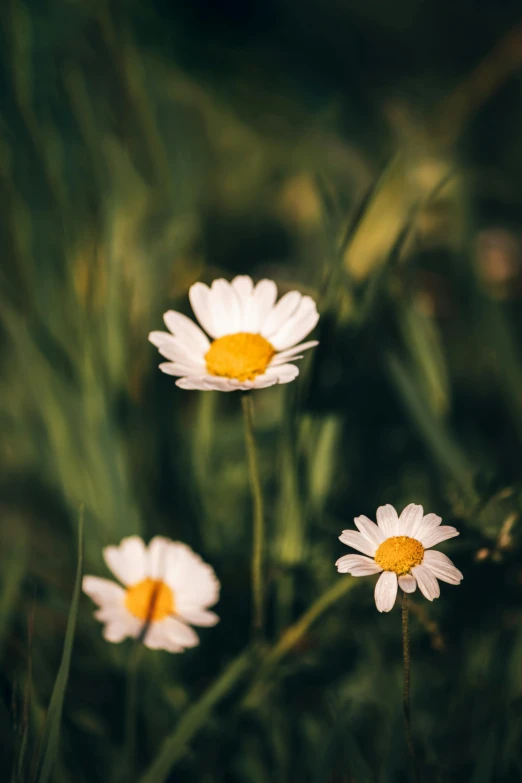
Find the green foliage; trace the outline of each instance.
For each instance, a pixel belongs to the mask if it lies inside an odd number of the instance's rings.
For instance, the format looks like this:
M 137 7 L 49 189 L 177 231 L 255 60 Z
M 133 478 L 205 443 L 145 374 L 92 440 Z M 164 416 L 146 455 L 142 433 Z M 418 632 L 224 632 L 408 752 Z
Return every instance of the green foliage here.
M 197 732 L 208 720 L 212 710 L 229 692 L 244 675 L 252 665 L 253 653 L 248 650 L 231 663 L 196 704 L 186 711 L 171 736 L 167 737 L 164 741 L 157 756 L 143 776 L 139 778 L 139 783 L 163 783 L 168 777 L 170 771 L 177 761 L 186 751 L 188 745 Z
M 80 511 L 78 530 L 78 554 L 77 569 L 73 593 L 68 618 L 61 663 L 55 681 L 45 722 L 38 765 L 38 783 L 46 783 L 50 780 L 58 751 L 64 701 L 69 675 L 80 599 L 83 570 L 84 511 L 83 506 Z

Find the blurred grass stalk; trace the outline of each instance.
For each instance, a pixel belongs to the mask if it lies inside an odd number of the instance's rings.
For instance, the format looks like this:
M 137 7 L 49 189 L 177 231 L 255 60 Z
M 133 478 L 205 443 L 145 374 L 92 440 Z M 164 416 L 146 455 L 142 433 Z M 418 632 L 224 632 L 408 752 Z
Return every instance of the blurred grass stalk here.
M 77 619 L 80 599 L 83 570 L 84 548 L 84 509 L 83 504 L 80 508 L 78 530 L 78 552 L 77 567 L 74 588 L 68 618 L 61 662 L 54 686 L 45 722 L 44 731 L 41 743 L 38 765 L 38 783 L 46 783 L 50 780 L 58 753 L 63 707 L 69 675 Z
M 21 528 L 11 547 L 5 566 L 2 571 L 2 575 L 0 591 L 0 660 L 2 660 L 7 635 L 9 631 L 11 619 L 14 613 L 20 597 L 24 578 L 27 572 L 28 560 L 28 550 L 25 530 Z
M 335 581 L 331 587 L 315 600 L 302 616 L 285 631 L 279 640 L 266 655 L 262 664 L 258 671 L 252 684 L 242 702 L 242 706 L 248 709 L 254 709 L 264 698 L 268 685 L 268 680 L 284 657 L 297 646 L 313 624 L 332 606 L 354 588 L 357 582 L 355 578 L 348 578 L 344 577 Z
M 473 486 L 474 471 L 466 456 L 454 439 L 446 423 L 438 416 L 434 412 L 427 401 L 419 392 L 419 388 L 411 369 L 395 352 L 389 351 L 386 357 L 387 366 L 392 380 L 406 409 L 423 437 L 435 460 L 450 481 L 456 482 L 467 501 L 471 506 L 475 505 L 478 499 Z
M 251 567 L 253 600 L 252 609 L 252 620 L 254 637 L 261 639 L 264 635 L 265 614 L 264 555 L 264 548 L 265 528 L 263 494 L 254 430 L 254 402 L 253 391 L 241 393 L 247 460 L 252 498 L 253 531 L 252 536 L 252 563 Z
M 411 671 L 410 641 L 409 628 L 409 595 L 403 591 L 402 594 L 402 636 L 403 658 L 403 710 L 405 726 L 407 747 L 410 760 L 411 772 L 413 783 L 420 783 L 418 768 L 418 764 L 412 732 L 410 693 Z
M 268 651 L 255 645 L 242 653 L 230 664 L 200 699 L 182 717 L 172 735 L 164 741 L 158 755 L 140 779 L 138 783 L 163 783 L 176 763 L 186 752 L 188 744 L 209 719 L 210 714 L 217 705 L 238 683 L 258 663 L 254 678 L 242 702 L 242 708 L 252 709 L 264 698 L 268 679 L 283 657 L 295 648 L 310 628 L 326 611 L 355 587 L 356 579 L 344 577 L 339 579 L 313 603 L 298 621 L 288 628 L 279 641 Z
M 186 751 L 188 744 L 208 720 L 211 712 L 226 695 L 230 692 L 253 665 L 256 658 L 256 653 L 254 648 L 245 651 L 231 663 L 205 693 L 182 717 L 173 733 L 163 742 L 159 754 L 139 780 L 139 783 L 164 783 L 173 767 Z

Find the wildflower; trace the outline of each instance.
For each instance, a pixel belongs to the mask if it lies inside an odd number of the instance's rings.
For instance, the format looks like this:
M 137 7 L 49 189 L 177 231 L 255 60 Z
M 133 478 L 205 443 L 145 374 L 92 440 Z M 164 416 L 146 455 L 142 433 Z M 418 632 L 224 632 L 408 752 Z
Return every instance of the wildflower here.
M 461 582 L 463 575 L 442 552 L 430 550 L 435 545 L 460 534 L 453 526 L 441 526 L 441 518 L 433 513 L 423 515 L 423 506 L 411 504 L 404 509 L 399 517 L 394 507 L 389 504 L 377 508 L 377 524 L 362 515 L 353 521 L 360 532 L 345 530 L 339 538 L 343 543 L 367 555 L 345 555 L 335 563 L 340 573 L 350 573 L 354 576 L 364 576 L 381 573 L 375 588 L 375 598 L 377 609 L 382 612 L 391 610 L 395 602 L 398 586 L 406 593 L 413 593 L 417 585 L 425 597 L 430 601 L 440 596 L 439 580 L 455 585 Z
M 86 575 L 83 580 L 83 590 L 99 606 L 94 616 L 104 624 L 103 635 L 107 641 L 118 643 L 128 637 L 141 639 L 146 646 L 152 649 L 162 649 L 172 652 L 180 652 L 199 643 L 199 638 L 189 624 L 199 626 L 212 626 L 218 622 L 218 616 L 207 608 L 217 603 L 220 586 L 212 568 L 206 564 L 187 545 L 158 536 L 150 541 L 148 549 L 138 535 L 122 539 L 119 546 L 108 546 L 102 551 L 106 564 L 125 587 L 107 579 Z
M 170 333 L 156 331 L 149 333 L 149 339 L 168 361 L 159 365 L 164 373 L 179 377 L 175 384 L 184 389 L 192 389 L 228 391 L 264 388 L 279 383 L 288 383 L 297 377 L 299 370 L 292 362 L 302 358 L 302 351 L 317 345 L 317 341 L 300 342 L 313 330 L 319 318 L 314 300 L 295 291 L 286 293 L 276 304 L 277 290 L 275 282 L 265 279 L 254 285 L 250 276 L 236 276 L 231 283 L 223 279 L 214 280 L 210 288 L 199 281 L 190 287 L 189 296 L 192 307 L 197 319 L 212 341 L 194 321 L 175 311 L 165 312 L 164 321 Z

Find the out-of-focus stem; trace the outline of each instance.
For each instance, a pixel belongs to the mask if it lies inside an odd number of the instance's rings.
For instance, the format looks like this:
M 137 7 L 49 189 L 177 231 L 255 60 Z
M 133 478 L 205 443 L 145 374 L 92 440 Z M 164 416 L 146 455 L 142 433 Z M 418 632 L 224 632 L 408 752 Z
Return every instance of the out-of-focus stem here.
M 409 597 L 407 593 L 403 592 L 402 597 L 402 630 L 403 652 L 404 671 L 403 690 L 403 706 L 406 736 L 408 751 L 410 760 L 413 783 L 419 783 L 416 758 L 411 727 L 410 692 L 410 676 L 411 672 L 410 661 L 409 634 Z
M 253 399 L 250 392 L 242 393 L 242 405 L 244 420 L 245 440 L 252 498 L 253 514 L 253 529 L 252 562 L 251 568 L 252 574 L 253 608 L 253 629 L 255 637 L 262 637 L 264 629 L 264 600 L 263 567 L 264 517 L 263 499 L 257 451 L 255 442 L 253 422 Z

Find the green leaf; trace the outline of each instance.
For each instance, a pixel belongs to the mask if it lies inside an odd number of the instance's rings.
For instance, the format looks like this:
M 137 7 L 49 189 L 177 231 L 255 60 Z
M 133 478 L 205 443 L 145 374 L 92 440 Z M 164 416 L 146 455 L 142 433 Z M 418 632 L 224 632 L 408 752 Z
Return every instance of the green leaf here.
M 83 564 L 84 509 L 82 504 L 79 515 L 78 540 L 78 555 L 76 576 L 72 600 L 69 613 L 61 662 L 55 682 L 47 715 L 41 747 L 38 766 L 39 772 L 38 783 L 48 783 L 56 759 L 58 747 L 63 705 L 68 679 L 81 591 Z
M 175 730 L 164 742 L 155 760 L 149 768 L 140 779 L 138 783 L 163 783 L 166 779 L 175 763 L 183 756 L 189 743 L 198 731 L 208 720 L 209 715 L 216 705 L 236 684 L 251 665 L 253 657 L 253 650 L 248 650 L 233 661 L 216 681 L 205 693 L 201 699 L 197 702 L 184 714 Z
M 408 414 L 426 443 L 434 459 L 448 476 L 458 483 L 460 489 L 465 495 L 470 503 L 477 501 L 473 487 L 473 480 L 474 470 L 465 453 L 457 442 L 445 421 L 435 414 L 421 393 L 410 368 L 395 352 L 390 351 L 386 356 L 387 367 L 392 382 Z

